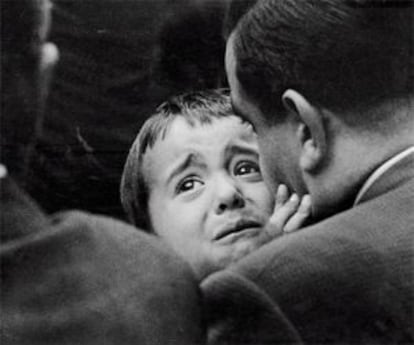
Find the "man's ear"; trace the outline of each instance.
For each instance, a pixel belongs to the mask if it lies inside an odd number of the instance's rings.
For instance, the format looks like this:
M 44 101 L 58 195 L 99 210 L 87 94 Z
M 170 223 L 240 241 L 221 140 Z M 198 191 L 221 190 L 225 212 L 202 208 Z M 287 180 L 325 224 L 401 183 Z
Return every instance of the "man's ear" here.
M 320 109 L 313 106 L 306 98 L 296 91 L 291 89 L 287 89 L 282 96 L 283 103 L 287 111 L 295 117 L 298 124 L 296 134 L 300 147 L 300 166 L 303 171 L 315 173 L 321 166 L 326 157 L 327 147 L 327 134 L 323 114 Z

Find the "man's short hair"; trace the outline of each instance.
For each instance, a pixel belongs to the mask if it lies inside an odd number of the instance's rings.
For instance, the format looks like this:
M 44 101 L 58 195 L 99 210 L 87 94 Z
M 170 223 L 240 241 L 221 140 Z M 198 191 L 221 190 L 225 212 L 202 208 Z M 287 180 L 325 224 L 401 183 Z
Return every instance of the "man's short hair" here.
M 238 22 L 243 16 L 258 0 L 232 0 L 228 5 L 223 26 L 223 37 L 227 40 L 233 30 L 236 26 Z
M 152 148 L 158 140 L 165 138 L 174 120 L 179 117 L 184 118 L 190 126 L 194 126 L 198 124 L 210 124 L 214 118 L 221 118 L 234 114 L 231 107 L 228 89 L 218 89 L 216 90 L 211 90 L 192 92 L 173 97 L 159 106 L 154 114 L 145 122 L 135 140 L 130 150 L 125 164 L 120 187 L 121 202 L 130 221 L 135 225 L 148 231 L 152 231 L 148 211 L 148 206 L 149 188 L 147 179 L 144 172 L 143 161 L 144 155 L 147 150 Z
M 292 88 L 304 95 L 313 105 L 337 112 L 344 112 L 343 122 L 356 126 L 371 126 L 384 119 L 358 115 L 387 100 L 396 100 L 412 95 L 414 86 L 413 69 L 414 44 L 413 39 L 413 1 L 386 0 L 261 0 L 239 22 L 234 33 L 234 51 L 237 63 L 236 68 L 236 75 L 248 97 L 258 106 L 263 113 L 273 117 L 276 112 L 280 118 L 275 121 L 283 121 L 284 109 L 281 98 L 286 89 Z M 357 114 L 357 118 L 352 118 L 352 113 Z

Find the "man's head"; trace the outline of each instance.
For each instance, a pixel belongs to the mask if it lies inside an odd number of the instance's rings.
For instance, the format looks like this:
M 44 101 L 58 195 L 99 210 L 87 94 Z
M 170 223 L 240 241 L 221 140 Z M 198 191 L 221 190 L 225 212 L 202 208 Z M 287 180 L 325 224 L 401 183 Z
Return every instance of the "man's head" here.
M 259 160 L 257 140 L 251 126 L 232 114 L 229 97 L 221 91 L 208 91 L 188 94 L 175 98 L 159 107 L 157 113 L 145 123 L 130 151 L 125 167 L 121 185 L 121 197 L 123 205 L 132 221 L 137 225 L 148 229 L 163 238 L 192 265 L 196 273 L 201 277 L 224 267 L 260 246 L 263 242 L 264 236 L 263 228 L 272 213 L 274 200 L 264 183 L 259 168 Z M 145 216 L 146 223 L 142 224 L 140 214 Z
M 57 50 L 54 45 L 46 41 L 50 20 L 50 11 L 51 3 L 47 0 L 1 0 L 1 83 L 2 87 L 0 129 L 1 133 L 1 161 L 7 165 L 9 171 L 17 178 L 22 178 L 27 164 L 28 154 L 34 138 L 40 130 L 42 110 L 51 68 L 57 60 Z
M 226 68 L 232 92 L 232 100 L 236 113 L 249 120 L 257 130 L 264 166 L 262 170 L 271 184 L 281 181 L 302 194 L 310 191 L 317 214 L 330 214 L 348 205 L 355 192 L 369 172 L 383 160 L 402 149 L 412 141 L 413 127 L 413 64 L 412 60 L 413 44 L 413 9 L 407 1 L 376 0 L 316 0 L 312 1 L 290 0 L 264 0 L 258 2 L 240 21 L 227 42 L 226 59 Z

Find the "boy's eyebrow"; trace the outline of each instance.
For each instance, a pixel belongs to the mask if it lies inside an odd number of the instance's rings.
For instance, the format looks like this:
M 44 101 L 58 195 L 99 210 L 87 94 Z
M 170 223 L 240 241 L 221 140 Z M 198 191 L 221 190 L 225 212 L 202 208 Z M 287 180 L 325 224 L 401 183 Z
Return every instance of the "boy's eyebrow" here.
M 246 145 L 235 143 L 231 143 L 230 145 L 226 147 L 225 152 L 225 157 L 234 156 L 232 155 L 239 154 L 247 154 L 256 156 L 257 158 L 259 157 L 259 153 L 256 147 L 246 144 Z
M 206 167 L 206 164 L 201 160 L 201 156 L 199 154 L 195 153 L 190 153 L 186 155 L 184 159 L 183 159 L 174 167 L 171 170 L 167 175 L 167 184 L 169 184 L 172 179 L 186 169 L 191 166 L 204 167 Z

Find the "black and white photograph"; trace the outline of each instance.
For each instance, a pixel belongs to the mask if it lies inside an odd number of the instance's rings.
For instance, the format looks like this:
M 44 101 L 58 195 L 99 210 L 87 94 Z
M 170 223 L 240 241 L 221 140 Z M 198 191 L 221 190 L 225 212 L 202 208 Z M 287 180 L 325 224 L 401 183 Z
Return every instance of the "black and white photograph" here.
M 0 109 L 0 345 L 286 345 L 414 345 L 414 0 L 0 0 L 1 60 Z

